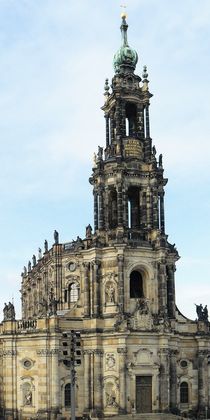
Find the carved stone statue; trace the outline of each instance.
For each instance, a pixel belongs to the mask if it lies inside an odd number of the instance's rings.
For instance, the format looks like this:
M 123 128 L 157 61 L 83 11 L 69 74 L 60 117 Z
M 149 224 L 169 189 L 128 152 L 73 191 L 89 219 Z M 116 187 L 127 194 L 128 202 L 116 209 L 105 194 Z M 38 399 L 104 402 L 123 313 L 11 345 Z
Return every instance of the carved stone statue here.
M 32 258 L 33 268 L 36 264 L 36 256 L 34 254 Z
M 98 147 L 98 152 L 97 156 L 98 160 L 102 160 L 103 158 L 103 148 L 99 146 Z
M 203 310 L 203 316 L 205 321 L 208 321 L 208 311 L 207 306 L 206 304 Z
M 15 320 L 15 311 L 13 303 L 9 302 L 7 305 L 6 302 L 3 310 L 4 317 L 4 321 L 11 320 Z
M 41 298 L 43 299 L 39 302 L 39 310 L 38 315 L 40 318 L 47 315 L 47 312 L 48 306 L 47 302 L 45 298 Z
M 86 239 L 91 239 L 92 235 L 92 228 L 90 224 L 86 227 Z
M 207 305 L 205 305 L 204 309 L 202 304 L 201 304 L 199 305 L 195 304 L 196 308 L 197 315 L 198 317 L 198 321 L 203 321 L 208 322 L 208 312 Z
M 156 147 L 154 145 L 152 148 L 152 152 L 155 157 L 157 152 L 156 150 Z
M 31 270 L 31 261 L 29 261 L 28 264 L 28 272 L 32 271 Z
M 30 390 L 26 392 L 24 398 L 24 405 L 31 406 L 32 404 L 32 393 Z
M 147 314 L 149 309 L 148 310 L 148 305 L 146 300 L 141 298 L 140 297 L 137 301 L 136 306 L 136 310 L 140 312 L 139 313 L 143 314 Z
M 97 166 L 97 158 L 96 153 L 94 153 L 93 158 L 93 168 L 96 168 Z
M 54 240 L 55 242 L 53 243 L 58 244 L 59 242 L 59 234 L 55 229 L 54 234 Z
M 44 251 L 45 253 L 48 252 L 48 242 L 46 239 L 44 242 Z
M 25 265 L 23 269 L 23 274 L 24 276 L 27 275 L 27 269 Z
M 115 392 L 113 384 L 109 383 L 108 385 L 107 383 L 106 392 L 106 406 L 111 407 L 117 407 L 118 403 L 117 405 L 116 398 L 116 392 Z
M 162 167 L 162 154 L 160 154 L 159 157 L 159 167 Z
M 58 300 L 55 298 L 54 293 L 52 288 L 49 295 L 49 305 L 48 307 L 49 311 L 49 315 L 55 315 L 57 314 L 57 310 Z
M 38 259 L 40 260 L 42 257 L 42 252 L 41 248 L 38 248 Z
M 115 303 L 115 289 L 112 283 L 108 285 L 107 284 L 106 291 L 106 301 L 108 302 Z

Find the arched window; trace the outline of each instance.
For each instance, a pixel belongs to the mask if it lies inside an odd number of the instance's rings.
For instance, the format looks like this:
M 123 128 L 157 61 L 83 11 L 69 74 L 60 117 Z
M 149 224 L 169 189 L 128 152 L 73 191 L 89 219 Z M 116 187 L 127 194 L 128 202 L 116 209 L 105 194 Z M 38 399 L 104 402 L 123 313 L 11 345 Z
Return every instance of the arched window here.
M 64 392 L 64 403 L 65 407 L 70 407 L 71 405 L 71 384 L 69 383 L 65 385 Z
M 188 383 L 186 382 L 182 382 L 180 386 L 180 403 L 188 403 L 189 401 L 189 396 Z
M 130 298 L 140 298 L 144 297 L 143 288 L 143 281 L 141 273 L 137 271 L 133 271 L 130 275 Z
M 137 132 L 137 109 L 135 104 L 129 103 L 126 106 L 126 136 L 130 136 L 135 137 Z
M 110 191 L 109 196 L 109 225 L 111 229 L 117 227 L 117 193 L 114 189 Z
M 79 297 L 79 289 L 77 284 L 76 283 L 73 283 L 69 284 L 67 289 L 65 289 L 64 294 L 64 302 L 69 304 L 77 301 Z
M 139 189 L 136 187 L 130 187 L 128 191 L 128 227 L 132 229 L 138 229 L 140 226 L 140 206 Z
M 70 291 L 70 296 L 69 294 L 70 300 L 69 298 L 70 302 L 70 303 L 75 302 L 78 300 L 78 288 L 76 284 L 75 283 L 71 283 L 73 284 L 69 285 Z

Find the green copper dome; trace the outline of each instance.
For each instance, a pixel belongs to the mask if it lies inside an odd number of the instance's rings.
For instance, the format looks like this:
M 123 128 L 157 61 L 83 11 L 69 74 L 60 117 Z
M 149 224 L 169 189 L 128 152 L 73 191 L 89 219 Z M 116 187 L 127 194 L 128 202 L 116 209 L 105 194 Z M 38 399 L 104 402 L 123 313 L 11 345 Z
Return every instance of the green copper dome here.
M 115 73 L 120 73 L 132 71 L 132 73 L 135 69 L 136 65 L 138 61 L 138 55 L 136 51 L 128 45 L 127 36 L 127 30 L 128 26 L 126 22 L 126 16 L 124 13 L 122 16 L 121 34 L 122 32 L 122 45 L 119 50 L 118 50 L 114 56 L 113 64 L 114 66 Z

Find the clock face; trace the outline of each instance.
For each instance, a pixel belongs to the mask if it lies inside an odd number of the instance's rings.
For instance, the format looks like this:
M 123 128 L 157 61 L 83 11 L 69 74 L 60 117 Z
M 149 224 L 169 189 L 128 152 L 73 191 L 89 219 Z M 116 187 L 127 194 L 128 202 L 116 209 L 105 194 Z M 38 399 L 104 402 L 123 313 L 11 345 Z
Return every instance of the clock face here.
M 69 269 L 72 273 L 73 270 L 74 272 L 76 268 L 76 264 L 74 262 L 70 262 L 69 265 Z

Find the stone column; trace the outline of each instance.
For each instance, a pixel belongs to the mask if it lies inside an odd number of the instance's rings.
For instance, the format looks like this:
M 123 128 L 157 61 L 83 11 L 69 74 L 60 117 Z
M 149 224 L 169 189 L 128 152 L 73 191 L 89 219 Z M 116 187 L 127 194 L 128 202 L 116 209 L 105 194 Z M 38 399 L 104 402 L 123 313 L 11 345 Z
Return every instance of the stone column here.
M 118 226 L 123 226 L 123 209 L 122 192 L 122 186 L 123 185 L 119 184 L 117 186 L 117 208 L 118 222 Z
M 178 352 L 176 351 L 178 350 L 170 350 L 170 407 L 171 411 L 176 410 L 177 408 L 177 360 L 176 356 Z
M 90 388 L 90 408 L 93 409 L 94 405 L 94 359 L 93 350 L 91 350 L 90 353 L 90 380 L 89 384 Z
M 90 368 L 90 351 L 88 350 L 84 350 L 84 412 L 89 412 L 90 407 L 91 409 L 90 398 L 90 389 L 91 385 Z
M 122 120 L 121 124 L 122 130 L 122 137 L 126 137 L 126 118 L 125 103 L 123 100 L 121 103 L 121 111 L 122 115 L 121 118 L 122 116 L 121 122 Z
M 124 190 L 123 194 L 124 210 L 124 225 L 127 229 L 129 227 L 128 214 L 128 192 Z
M 116 103 L 115 119 L 116 127 L 116 134 L 117 138 L 120 138 L 121 136 L 121 111 L 120 100 L 118 99 Z
M 118 255 L 118 302 L 119 308 L 120 308 L 123 313 L 124 311 L 124 269 L 123 271 L 124 256 L 122 255 Z
M 87 262 L 83 263 L 84 273 L 84 315 L 85 317 L 89 317 L 90 315 L 90 290 L 89 273 L 89 263 L 85 263 Z
M 168 316 L 171 318 L 175 318 L 175 285 L 174 278 L 175 266 L 173 265 L 169 265 L 171 266 L 167 266 L 167 271 L 168 277 L 167 281 L 168 285 L 167 289 L 168 305 Z
M 158 264 L 158 291 L 159 307 L 159 311 L 160 315 L 164 317 L 166 314 L 167 316 L 167 294 L 166 275 L 166 269 L 164 261 L 163 261 Z
M 168 409 L 169 405 L 169 391 L 168 393 L 169 387 L 169 353 L 168 349 L 160 349 L 160 365 L 159 386 L 160 391 L 159 398 L 159 408 L 161 412 L 163 412 Z
M 158 195 L 157 188 L 154 188 L 153 191 L 153 228 L 155 229 L 159 229 L 159 206 Z
M 126 400 L 127 402 L 126 393 L 126 355 L 127 351 L 126 348 L 118 348 L 117 351 L 119 355 L 119 391 L 120 389 L 119 398 L 119 406 L 121 413 L 125 413 L 126 411 Z
M 98 195 L 97 191 L 95 191 L 93 192 L 94 198 L 94 229 L 95 231 L 98 230 Z
M 106 147 L 110 146 L 109 145 L 109 116 L 107 115 L 105 115 L 106 129 Z
M 57 416 L 59 412 L 60 398 L 60 391 L 59 372 L 58 359 L 59 349 L 54 349 L 50 350 L 51 362 L 51 382 L 50 380 L 51 386 L 51 399 L 50 403 L 52 415 L 52 419 L 57 419 Z
M 150 138 L 150 128 L 149 113 L 149 105 L 146 105 L 145 110 L 145 120 L 146 130 L 145 135 L 146 133 L 146 138 Z
M 105 229 L 109 229 L 109 187 L 106 185 L 104 189 L 104 223 Z
M 54 274 L 55 297 L 55 299 L 57 299 L 59 303 L 58 304 L 58 309 L 61 309 L 62 295 L 61 297 L 62 285 L 62 245 L 58 243 L 53 245 L 53 252 L 55 265 Z M 49 288 L 48 293 L 50 293 L 50 289 Z
M 99 223 L 98 228 L 100 229 L 104 229 L 104 204 L 103 195 L 103 191 L 102 187 L 100 187 L 99 192 Z
M 103 353 L 100 349 L 95 349 L 94 351 L 93 349 L 94 359 L 94 365 L 93 363 L 94 371 L 94 393 L 93 395 L 94 399 L 94 403 L 93 407 L 96 412 L 97 416 L 100 412 L 101 414 L 102 406 L 102 359 Z
M 111 144 L 113 144 L 114 140 L 114 113 L 112 112 L 110 116 L 110 132 L 111 140 Z
M 90 265 L 90 316 L 91 318 L 94 314 L 94 298 L 95 290 L 94 273 L 94 262 L 91 262 Z
M 146 196 L 146 200 L 147 216 L 147 224 L 148 228 L 152 228 L 152 202 L 151 191 L 149 187 L 147 189 Z
M 164 206 L 164 192 L 163 190 L 160 194 L 160 228 L 163 233 L 165 233 L 165 223 Z
M 99 262 L 97 261 L 96 260 L 93 264 L 93 313 L 95 317 L 98 317 L 99 315 L 99 307 L 100 303 L 99 301 L 100 297 L 99 282 L 99 277 L 98 273 L 99 269 Z
M 204 350 L 199 350 L 198 353 L 198 405 L 199 413 L 200 415 L 204 413 L 205 412 L 205 408 L 208 404 L 206 400 L 206 392 L 205 375 L 205 371 L 207 367 L 205 359 L 206 355 L 206 351 Z
M 141 208 L 140 209 L 141 219 L 140 223 L 142 227 L 145 227 L 147 224 L 147 202 L 146 191 L 144 190 L 140 192 L 140 204 Z
M 141 105 L 138 105 L 137 108 L 137 135 L 138 135 L 140 139 L 144 139 L 145 135 L 144 134 L 144 110 Z

